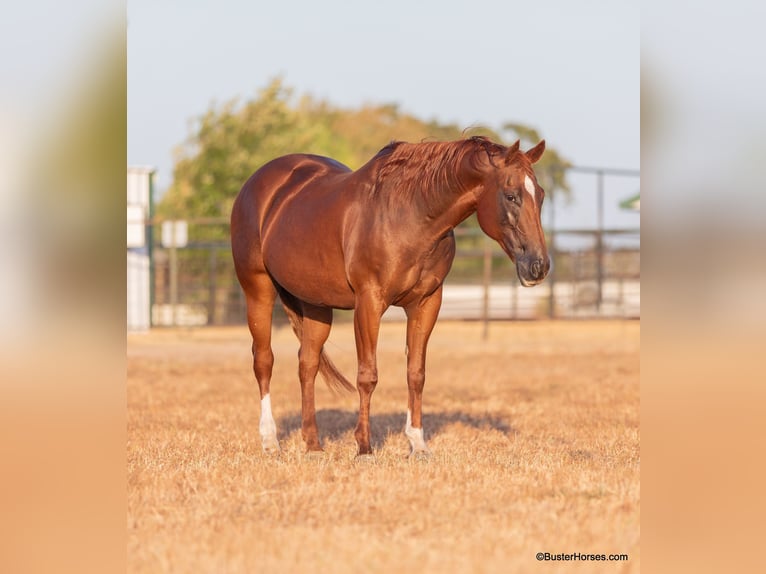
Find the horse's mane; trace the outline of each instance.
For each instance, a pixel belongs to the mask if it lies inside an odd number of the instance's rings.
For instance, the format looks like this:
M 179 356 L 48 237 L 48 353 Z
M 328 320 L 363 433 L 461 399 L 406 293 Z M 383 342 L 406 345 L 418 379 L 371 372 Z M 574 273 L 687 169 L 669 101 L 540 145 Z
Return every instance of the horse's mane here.
M 456 189 L 460 184 L 458 173 L 465 155 L 472 154 L 473 165 L 477 168 L 480 159 L 475 152 L 484 151 L 490 163 L 495 164 L 494 158 L 503 155 L 507 148 L 484 137 L 475 136 L 467 139 L 445 142 L 433 142 L 411 143 L 394 141 L 381 149 L 371 161 L 377 164 L 375 183 L 372 190 L 373 195 L 386 194 L 391 200 L 398 199 L 402 201 L 422 199 L 427 205 L 442 201 L 444 192 Z

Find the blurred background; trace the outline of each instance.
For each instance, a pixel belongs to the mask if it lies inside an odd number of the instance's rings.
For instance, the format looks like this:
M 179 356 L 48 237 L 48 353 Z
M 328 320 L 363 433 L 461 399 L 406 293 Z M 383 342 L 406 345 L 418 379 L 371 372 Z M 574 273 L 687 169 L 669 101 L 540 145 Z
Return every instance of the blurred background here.
M 518 5 L 492 1 L 478 10 L 467 3 L 393 1 L 385 5 L 343 2 L 216 5 L 134 1 L 128 5 L 128 329 L 136 331 L 167 325 L 201 326 L 240 323 L 245 321 L 244 299 L 235 277 L 229 249 L 228 219 L 233 201 L 244 181 L 266 161 L 287 153 L 304 152 L 330 156 L 356 170 L 390 141 L 450 140 L 481 134 L 508 145 L 519 138 L 527 149 L 546 137 L 547 152 L 535 169 L 547 195 L 542 217 L 555 268 L 544 285 L 534 290 L 521 289 L 510 260 L 481 233 L 474 216 L 457 229 L 458 253 L 446 286 L 441 317 L 481 320 L 596 317 L 635 318 L 640 316 L 639 30 L 637 4 L 596 3 L 578 7 L 566 2 Z M 394 308 L 385 318 L 404 318 Z
M 506 142 L 535 129 L 566 166 L 636 170 L 640 154 L 650 186 L 643 205 L 642 404 L 644 559 L 651 571 L 700 572 L 753 569 L 763 513 L 763 434 L 766 259 L 765 203 L 760 168 L 766 146 L 763 5 L 755 2 L 643 2 L 531 3 L 360 3 L 128 2 L 31 0 L 7 6 L 0 21 L 0 356 L 3 540 L 2 571 L 111 571 L 124 564 L 125 268 L 122 264 L 125 168 L 143 168 L 155 211 L 142 219 L 154 225 L 164 218 L 189 218 L 189 243 L 194 239 L 191 213 L 169 210 L 192 177 L 203 118 L 215 120 L 229 112 L 236 124 L 242 112 L 280 86 L 272 100 L 297 113 L 303 99 L 352 115 L 366 110 L 441 126 L 489 129 Z M 597 177 L 569 169 L 555 194 L 555 220 L 551 225 L 547 201 L 543 216 L 546 226 L 598 228 Z M 640 189 L 636 178 L 604 175 L 604 228 L 637 229 L 638 215 L 619 206 Z M 241 171 L 254 170 L 265 156 L 252 156 Z M 384 135 L 409 139 L 426 136 L 417 131 Z M 639 57 L 641 150 L 638 139 Z M 211 298 L 188 303 L 203 308 Z

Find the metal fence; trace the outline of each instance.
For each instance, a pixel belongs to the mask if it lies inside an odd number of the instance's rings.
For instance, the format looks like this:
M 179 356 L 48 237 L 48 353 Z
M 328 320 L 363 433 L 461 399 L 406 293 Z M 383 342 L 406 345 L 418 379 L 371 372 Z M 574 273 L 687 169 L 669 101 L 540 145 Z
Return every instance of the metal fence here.
M 441 317 L 468 320 L 611 318 L 636 318 L 640 316 L 640 234 L 637 214 L 631 214 L 632 218 L 609 217 L 609 212 L 626 194 L 637 192 L 638 172 L 579 168 L 578 174 L 592 180 L 595 184 L 581 186 L 575 198 L 547 197 L 544 222 L 553 265 L 546 282 L 533 288 L 520 287 L 513 265 L 497 244 L 485 236 L 476 228 L 461 226 L 456 229 L 457 252 L 453 267 L 445 283 Z M 188 240 L 184 248 L 162 247 L 160 220 L 152 221 L 149 233 L 154 236 L 151 258 L 151 326 L 192 326 L 242 324 L 246 321 L 245 300 L 235 275 L 230 249 L 228 219 L 188 220 Z M 582 213 L 595 212 L 595 220 L 580 226 L 567 225 L 567 219 L 583 222 Z M 404 319 L 403 311 L 392 307 L 383 318 L 389 320 Z M 634 222 L 633 226 L 605 227 L 604 221 L 615 220 Z M 629 181 L 621 187 L 611 182 L 609 191 L 605 184 L 611 177 Z M 275 307 L 275 320 L 284 320 L 280 306 Z M 342 320 L 351 315 L 340 312 L 336 318 Z M 594 204 L 595 210 L 581 204 L 588 201 Z

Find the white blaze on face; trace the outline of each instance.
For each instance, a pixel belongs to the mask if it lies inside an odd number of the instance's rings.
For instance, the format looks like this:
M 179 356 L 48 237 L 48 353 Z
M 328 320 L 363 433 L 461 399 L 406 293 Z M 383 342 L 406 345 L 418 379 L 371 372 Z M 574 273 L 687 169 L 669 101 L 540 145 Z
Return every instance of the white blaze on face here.
M 530 194 L 534 202 L 535 196 L 535 187 L 534 183 L 531 178 L 527 175 L 528 176 L 525 176 L 524 186 L 527 192 Z

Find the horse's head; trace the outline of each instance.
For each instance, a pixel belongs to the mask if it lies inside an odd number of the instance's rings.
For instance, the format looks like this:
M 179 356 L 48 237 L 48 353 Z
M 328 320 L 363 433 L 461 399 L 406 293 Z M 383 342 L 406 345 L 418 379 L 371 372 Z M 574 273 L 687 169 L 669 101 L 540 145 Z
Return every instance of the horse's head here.
M 505 149 L 501 156 L 490 157 L 489 165 L 483 171 L 483 189 L 477 205 L 477 217 L 482 230 L 489 236 L 497 241 L 515 264 L 520 281 L 523 286 L 534 286 L 545 278 L 551 266 L 541 223 L 541 209 L 545 192 L 538 184 L 532 165 L 539 160 L 545 149 L 544 139 L 527 152 L 519 151 L 519 142 Z

